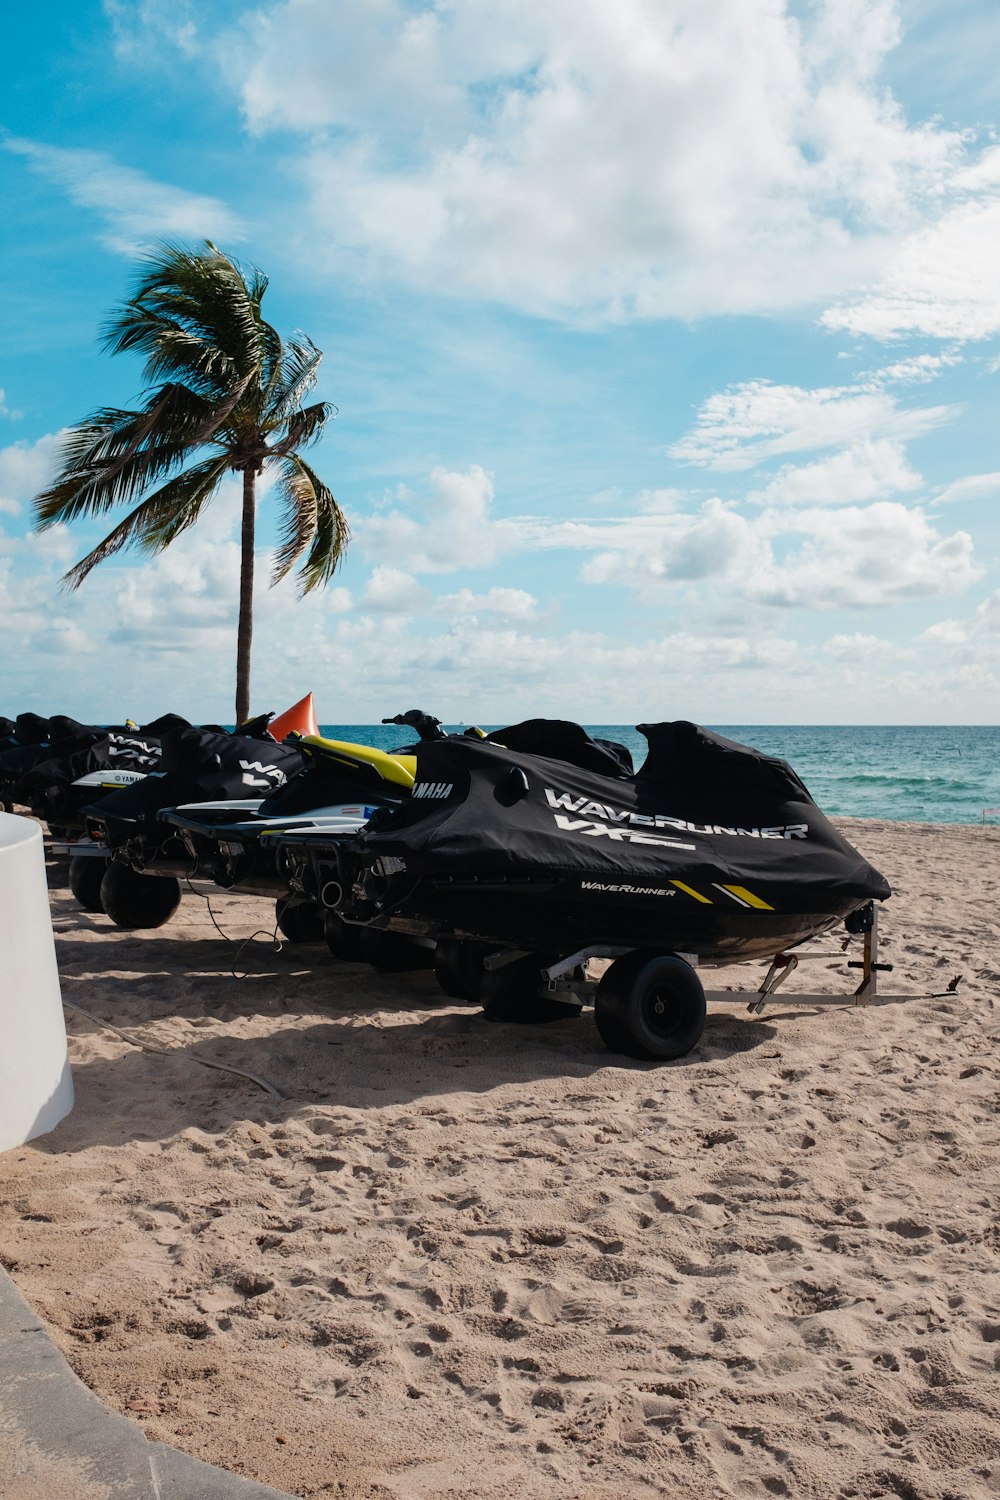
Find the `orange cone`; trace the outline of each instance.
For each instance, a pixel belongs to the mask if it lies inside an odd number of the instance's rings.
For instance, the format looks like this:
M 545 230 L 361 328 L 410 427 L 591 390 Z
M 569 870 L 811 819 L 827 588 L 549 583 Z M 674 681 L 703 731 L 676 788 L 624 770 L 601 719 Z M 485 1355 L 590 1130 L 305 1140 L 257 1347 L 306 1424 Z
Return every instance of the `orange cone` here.
M 317 736 L 319 732 L 314 709 L 313 695 L 311 692 L 270 722 L 268 730 L 274 739 L 280 742 L 293 732 L 305 735 Z

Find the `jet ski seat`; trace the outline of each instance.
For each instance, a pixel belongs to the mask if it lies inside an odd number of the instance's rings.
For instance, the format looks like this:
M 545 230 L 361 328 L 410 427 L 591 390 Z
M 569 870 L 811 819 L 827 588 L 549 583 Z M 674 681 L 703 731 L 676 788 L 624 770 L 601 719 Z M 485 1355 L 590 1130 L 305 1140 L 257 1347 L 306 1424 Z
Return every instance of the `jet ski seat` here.
M 373 785 L 386 782 L 409 791 L 413 786 L 416 772 L 416 757 L 410 754 L 390 753 L 365 745 L 326 739 L 320 736 L 294 737 L 295 746 L 308 757 L 325 760 L 338 769 L 350 772 Z

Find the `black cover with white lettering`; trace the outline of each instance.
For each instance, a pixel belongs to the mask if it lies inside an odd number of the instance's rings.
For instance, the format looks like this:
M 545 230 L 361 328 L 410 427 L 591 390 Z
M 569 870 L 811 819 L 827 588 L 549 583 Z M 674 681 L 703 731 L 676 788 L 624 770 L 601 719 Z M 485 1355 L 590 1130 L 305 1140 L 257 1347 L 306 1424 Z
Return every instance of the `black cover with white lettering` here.
M 419 746 L 413 798 L 399 810 L 380 813 L 356 840 L 356 856 L 363 871 L 378 874 L 385 919 L 417 920 L 438 936 L 451 931 L 533 948 L 589 941 L 651 943 L 719 957 L 772 952 L 891 892 L 886 881 L 832 826 L 788 764 L 684 722 L 639 726 L 651 745 L 648 759 L 635 777 L 608 777 L 559 759 L 457 737 Z
M 13 802 L 36 809 L 35 804 L 41 801 L 46 786 L 67 781 L 66 768 L 76 756 L 85 756 L 91 747 L 108 738 L 108 729 L 104 726 L 84 725 L 73 719 L 57 715 L 46 721 L 51 738 L 39 743 L 24 744 L 0 756 L 0 780 Z M 44 806 L 37 816 L 46 817 Z M 26 716 L 19 716 L 18 724 Z
M 157 816 L 162 809 L 197 802 L 263 798 L 280 789 L 304 767 L 304 756 L 291 744 L 278 743 L 269 736 L 249 736 L 189 726 L 162 738 L 162 759 L 155 775 L 94 801 L 92 810 L 103 823 L 108 844 L 113 848 L 140 830 L 147 836 L 155 835 L 157 842 L 165 835 Z

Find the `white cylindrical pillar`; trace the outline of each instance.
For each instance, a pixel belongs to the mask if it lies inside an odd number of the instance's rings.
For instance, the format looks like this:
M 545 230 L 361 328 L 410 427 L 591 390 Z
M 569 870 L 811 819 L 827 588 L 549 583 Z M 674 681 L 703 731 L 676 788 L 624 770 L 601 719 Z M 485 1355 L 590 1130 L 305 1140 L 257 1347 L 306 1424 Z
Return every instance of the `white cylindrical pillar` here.
M 73 1091 L 52 928 L 41 831 L 36 822 L 0 812 L 0 1151 L 19 1145 L 54 1128 L 73 1107 Z

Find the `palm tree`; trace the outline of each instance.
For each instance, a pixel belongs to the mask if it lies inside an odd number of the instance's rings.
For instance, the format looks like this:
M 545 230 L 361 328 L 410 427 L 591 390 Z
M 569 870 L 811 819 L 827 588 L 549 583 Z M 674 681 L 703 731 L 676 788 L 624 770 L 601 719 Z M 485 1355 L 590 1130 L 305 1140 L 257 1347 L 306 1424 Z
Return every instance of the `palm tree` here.
M 196 521 L 228 471 L 243 475 L 242 552 L 237 653 L 236 724 L 249 717 L 256 496 L 256 479 L 266 468 L 276 466 L 283 524 L 271 582 L 276 584 L 301 559 L 298 575 L 301 594 L 329 581 L 342 558 L 350 535 L 346 519 L 331 492 L 298 451 L 319 439 L 334 409 L 329 403 L 302 404 L 315 382 L 322 354 L 304 334 L 284 341 L 260 314 L 268 279 L 255 268 L 247 271 L 207 240 L 198 252 L 163 243 L 142 262 L 134 295 L 109 319 L 101 343 L 110 352 L 138 351 L 145 355 L 143 403 L 137 411 L 103 407 L 69 430 L 62 445 L 58 478 L 34 501 L 36 530 L 109 511 L 120 504 L 134 505 L 117 526 L 64 576 L 64 586 L 76 589 L 97 565 L 129 545 L 157 554 Z

